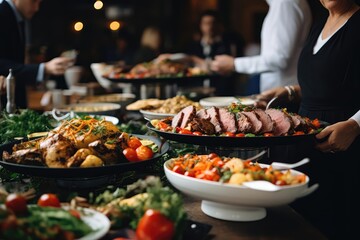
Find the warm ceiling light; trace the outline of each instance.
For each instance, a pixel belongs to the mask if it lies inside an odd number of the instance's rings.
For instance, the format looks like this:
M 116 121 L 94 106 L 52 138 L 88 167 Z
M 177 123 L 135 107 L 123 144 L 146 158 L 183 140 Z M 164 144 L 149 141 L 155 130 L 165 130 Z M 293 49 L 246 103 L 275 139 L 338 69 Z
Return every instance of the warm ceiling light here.
M 74 25 L 74 30 L 77 31 L 81 31 L 83 28 L 83 23 L 81 22 L 76 22 Z
M 119 29 L 121 25 L 120 26 L 120 22 L 116 21 L 112 21 L 109 25 L 110 29 L 113 31 L 115 31 Z
M 100 0 L 96 0 L 98 1 L 95 1 L 94 5 L 93 5 L 96 10 L 99 10 L 103 8 L 103 2 Z

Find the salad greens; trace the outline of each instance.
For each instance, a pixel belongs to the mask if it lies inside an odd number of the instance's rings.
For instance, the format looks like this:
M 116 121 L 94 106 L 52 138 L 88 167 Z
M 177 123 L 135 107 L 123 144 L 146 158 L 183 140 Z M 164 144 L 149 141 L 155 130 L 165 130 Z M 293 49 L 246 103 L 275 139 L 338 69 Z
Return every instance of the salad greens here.
M 26 137 L 28 134 L 36 132 L 42 132 L 52 130 L 53 126 L 49 117 L 41 114 L 33 110 L 25 109 L 16 114 L 9 114 L 4 111 L 0 113 L 0 144 L 6 143 L 12 141 L 16 137 Z
M 23 239 L 27 240 L 44 239 L 59 239 L 59 234 L 62 235 L 62 231 L 70 232 L 74 234 L 75 238 L 78 238 L 86 235 L 93 231 L 91 227 L 81 220 L 75 217 L 68 211 L 61 208 L 47 207 L 41 207 L 36 205 L 28 206 L 28 214 L 22 216 L 18 216 L 16 221 L 17 227 L 4 230 L 0 235 L 2 238 L 0 239 Z M 1 216 L 0 221 L 1 223 Z

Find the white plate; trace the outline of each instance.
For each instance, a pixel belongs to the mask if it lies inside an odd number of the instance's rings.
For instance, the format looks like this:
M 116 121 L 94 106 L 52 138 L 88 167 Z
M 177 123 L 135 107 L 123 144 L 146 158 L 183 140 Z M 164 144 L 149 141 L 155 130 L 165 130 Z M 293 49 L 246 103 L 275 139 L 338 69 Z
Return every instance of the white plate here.
M 148 120 L 157 119 L 163 119 L 167 117 L 172 117 L 176 115 L 177 114 L 163 113 L 158 113 L 144 110 L 140 110 L 140 113 L 143 114 L 144 118 Z
M 216 96 L 214 97 L 209 97 L 201 99 L 200 100 L 199 102 L 203 107 L 208 108 L 213 106 L 218 107 L 226 107 L 230 105 L 232 103 L 239 103 L 243 105 L 250 106 L 254 105 L 255 104 L 255 100 L 249 97 L 243 97 L 223 96 Z
M 116 125 L 119 123 L 119 119 L 116 117 L 105 115 L 91 115 L 89 116 L 94 117 L 100 119 L 106 119 L 104 120 L 112 122 L 115 126 Z
M 109 219 L 103 214 L 99 212 L 92 209 L 86 208 L 82 208 L 80 212 L 81 214 L 81 219 L 93 229 L 94 231 L 76 240 L 96 240 L 100 239 L 105 235 L 106 235 L 110 228 L 111 223 Z
M 201 208 L 204 213 L 215 218 L 231 221 L 252 221 L 259 220 L 266 217 L 266 207 L 272 207 L 289 204 L 298 198 L 303 197 L 311 193 L 317 189 L 318 184 L 315 184 L 308 188 L 309 178 L 306 178 L 306 182 L 301 184 L 282 186 L 280 190 L 274 191 L 265 191 L 253 189 L 240 185 L 230 184 L 198 179 L 182 175 L 174 172 L 169 169 L 169 166 L 172 160 L 167 160 L 164 165 L 165 174 L 167 178 L 172 185 L 183 193 L 202 200 Z M 292 174 L 297 175 L 302 174 L 300 171 L 291 170 Z M 270 165 L 261 164 L 262 167 L 267 167 Z

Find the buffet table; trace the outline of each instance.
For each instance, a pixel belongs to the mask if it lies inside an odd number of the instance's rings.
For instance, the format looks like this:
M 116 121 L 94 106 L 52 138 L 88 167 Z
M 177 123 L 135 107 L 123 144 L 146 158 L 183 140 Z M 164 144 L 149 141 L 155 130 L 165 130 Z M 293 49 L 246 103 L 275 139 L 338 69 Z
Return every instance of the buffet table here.
M 190 219 L 203 223 L 210 224 L 212 227 L 208 235 L 205 239 L 223 239 L 230 240 L 234 239 L 238 240 L 245 239 L 249 240 L 254 239 L 268 240 L 291 239 L 297 239 L 301 240 L 308 239 L 315 239 L 319 240 L 327 238 L 307 222 L 289 206 L 282 206 L 267 209 L 267 217 L 261 220 L 252 222 L 235 222 L 220 220 L 210 217 L 203 213 L 200 207 L 202 201 L 189 197 L 185 196 L 185 208 Z

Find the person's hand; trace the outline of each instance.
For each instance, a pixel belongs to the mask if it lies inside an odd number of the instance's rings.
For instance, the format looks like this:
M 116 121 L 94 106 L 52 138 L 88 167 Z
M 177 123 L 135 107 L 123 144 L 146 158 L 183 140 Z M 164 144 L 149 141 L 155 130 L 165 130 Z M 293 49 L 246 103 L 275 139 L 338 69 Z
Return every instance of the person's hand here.
M 323 152 L 329 152 L 333 153 L 339 151 L 343 151 L 347 150 L 352 143 L 356 137 L 360 135 L 360 127 L 356 121 L 350 118 L 349 120 L 336 123 L 326 127 L 319 133 L 315 136 L 319 140 L 326 140 L 317 144 L 316 147 L 319 150 Z
M 211 63 L 210 69 L 214 72 L 224 75 L 230 74 L 235 71 L 234 58 L 234 57 L 227 55 L 217 55 Z
M 158 54 L 158 58 L 157 56 L 154 60 L 153 59 L 154 63 L 159 63 L 170 58 L 172 54 L 170 53 L 164 53 L 159 55 Z
M 5 76 L 0 75 L 0 92 L 2 92 L 6 90 L 6 80 Z
M 45 63 L 45 73 L 51 75 L 63 75 L 68 67 L 72 66 L 74 64 L 74 60 L 72 58 L 64 57 L 57 57 Z
M 274 98 L 275 97 L 277 97 L 277 103 L 281 103 L 281 102 L 285 103 L 288 99 L 288 91 L 283 87 L 278 87 L 274 88 L 264 91 L 254 97 L 256 98 L 255 107 L 265 109 L 270 100 Z

